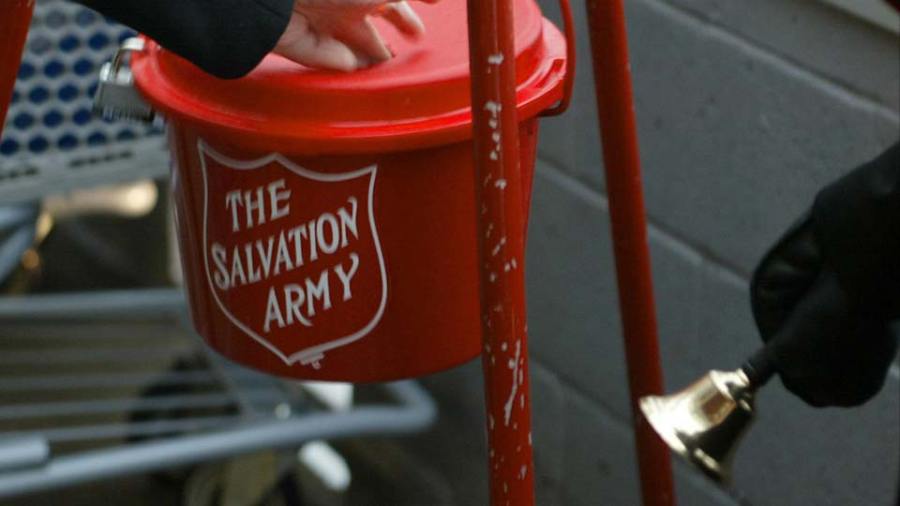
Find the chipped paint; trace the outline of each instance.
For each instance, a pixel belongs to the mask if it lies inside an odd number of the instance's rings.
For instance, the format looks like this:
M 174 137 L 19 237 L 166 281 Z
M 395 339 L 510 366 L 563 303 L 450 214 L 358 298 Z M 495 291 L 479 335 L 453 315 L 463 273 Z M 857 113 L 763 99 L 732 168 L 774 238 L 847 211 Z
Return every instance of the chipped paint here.
M 521 341 L 517 340 L 516 343 L 515 358 L 510 361 L 509 369 L 512 369 L 512 386 L 509 398 L 504 406 L 504 424 L 509 427 L 510 420 L 512 413 L 512 408 L 514 400 L 518 391 L 519 383 L 517 380 L 519 371 L 519 361 L 521 354 Z
M 502 149 L 502 135 L 499 129 L 500 125 L 499 120 L 499 114 L 502 110 L 502 105 L 494 101 L 490 100 L 485 103 L 484 109 L 492 116 L 488 119 L 488 124 L 492 131 L 491 135 L 494 145 L 488 157 L 493 161 L 499 161 L 499 155 Z
M 523 255 L 524 212 L 522 205 L 519 158 L 523 153 L 517 146 L 515 60 L 511 56 L 515 39 L 504 34 L 512 34 L 513 12 L 498 8 L 494 0 L 470 2 L 470 12 L 478 10 L 482 22 L 491 24 L 495 18 L 502 30 L 470 30 L 470 61 L 488 63 L 472 67 L 473 130 L 476 137 L 476 175 L 473 181 L 483 211 L 478 234 L 480 258 L 482 313 L 490 314 L 490 325 L 484 324 L 484 339 L 491 342 L 492 352 L 484 355 L 485 399 L 487 404 L 489 445 L 491 452 L 491 506 L 534 506 L 532 475 L 532 446 L 525 439 L 531 428 L 527 382 L 522 382 L 527 366 L 527 339 L 521 331 L 524 324 L 524 281 L 521 270 L 512 274 Z
M 501 249 L 505 246 L 507 242 L 507 239 L 504 235 L 495 246 L 491 252 L 491 256 L 494 257 L 498 255 Z

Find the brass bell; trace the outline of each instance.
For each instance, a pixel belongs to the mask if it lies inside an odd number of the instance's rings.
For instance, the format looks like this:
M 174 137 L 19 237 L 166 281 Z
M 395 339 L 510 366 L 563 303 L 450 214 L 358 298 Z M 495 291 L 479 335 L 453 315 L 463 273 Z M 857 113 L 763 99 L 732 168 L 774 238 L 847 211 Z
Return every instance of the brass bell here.
M 728 372 L 713 370 L 683 390 L 668 396 L 648 396 L 640 399 L 640 409 L 655 430 L 672 450 L 717 482 L 726 482 L 730 480 L 732 458 L 738 443 L 753 420 L 755 393 L 774 373 L 764 349 L 738 370 Z

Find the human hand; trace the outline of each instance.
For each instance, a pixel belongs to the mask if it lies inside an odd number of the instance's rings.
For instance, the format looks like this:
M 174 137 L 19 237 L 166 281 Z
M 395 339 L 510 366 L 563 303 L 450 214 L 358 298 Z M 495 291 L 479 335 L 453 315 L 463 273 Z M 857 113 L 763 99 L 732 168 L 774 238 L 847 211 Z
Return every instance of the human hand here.
M 812 406 L 855 406 L 863 403 L 880 391 L 896 350 L 896 339 L 885 316 L 867 306 L 865 301 L 848 293 L 839 282 L 836 274 L 823 259 L 822 249 L 816 239 L 812 217 L 808 215 L 788 231 L 769 252 L 757 268 L 751 284 L 751 294 L 753 313 L 762 338 L 767 342 L 767 353 L 786 388 Z
M 423 23 L 406 1 L 394 0 L 296 0 L 291 18 L 286 30 L 276 45 L 274 52 L 296 62 L 310 67 L 345 71 L 349 72 L 389 60 L 393 55 L 370 20 L 374 16 L 383 17 L 405 36 L 413 38 L 421 36 L 425 29 Z M 439 0 L 417 0 L 426 3 L 435 3 Z

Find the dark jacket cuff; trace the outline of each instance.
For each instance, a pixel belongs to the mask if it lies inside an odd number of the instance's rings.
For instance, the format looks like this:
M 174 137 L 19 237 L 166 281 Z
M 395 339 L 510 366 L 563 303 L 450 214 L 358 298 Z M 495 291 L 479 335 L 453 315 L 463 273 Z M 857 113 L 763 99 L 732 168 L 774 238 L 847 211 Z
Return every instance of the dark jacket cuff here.
M 292 12 L 294 0 L 79 0 L 84 4 L 150 37 L 168 50 L 185 58 L 207 72 L 221 78 L 238 78 L 251 71 L 274 47 L 286 28 Z

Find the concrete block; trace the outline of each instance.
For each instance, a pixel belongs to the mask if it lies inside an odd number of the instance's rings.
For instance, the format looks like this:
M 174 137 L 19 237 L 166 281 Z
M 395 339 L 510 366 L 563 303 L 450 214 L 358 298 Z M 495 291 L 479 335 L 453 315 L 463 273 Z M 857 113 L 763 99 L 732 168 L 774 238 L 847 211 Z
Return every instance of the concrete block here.
M 529 330 L 532 354 L 565 381 L 578 387 L 599 402 L 603 402 L 624 419 L 630 418 L 625 380 L 624 354 L 620 330 L 615 280 L 607 217 L 598 194 L 583 191 L 580 196 L 565 186 L 572 183 L 568 177 L 540 162 L 536 182 L 528 245 L 526 274 L 529 310 Z
M 862 408 L 813 410 L 788 393 L 776 380 L 762 392 L 758 404 L 760 416 L 738 453 L 735 463 L 735 486 L 738 494 L 752 504 L 806 505 L 840 506 L 852 504 L 879 505 L 894 504 L 898 471 L 900 416 L 898 381 L 890 381 L 883 392 Z
M 640 505 L 640 495 L 633 438 L 630 427 L 605 412 L 587 398 L 573 392 L 568 395 L 566 404 L 564 460 L 567 479 L 563 486 L 564 505 L 571 506 L 606 504 L 623 505 Z
M 549 506 L 564 506 L 561 496 L 561 488 L 566 478 L 563 461 L 564 443 L 565 392 L 562 384 L 553 372 L 533 359 L 530 363 L 530 376 L 532 396 L 532 420 L 536 479 L 535 483 L 537 504 Z
M 700 255 L 676 240 L 656 229 L 651 229 L 649 235 L 658 325 L 659 343 L 666 388 L 670 390 L 681 387 L 694 380 L 698 373 L 696 359 L 699 348 L 700 330 L 698 317 L 702 285 L 701 272 L 704 261 Z
M 624 420 L 630 419 L 622 337 L 608 215 L 603 198 L 553 166 L 542 162 L 539 166 L 529 238 L 527 272 L 531 345 L 532 353 L 562 378 L 606 406 Z M 687 359 L 697 352 L 697 308 L 700 287 L 698 273 L 703 261 L 698 254 L 659 231 L 650 231 L 652 268 L 654 273 L 661 352 L 671 384 L 677 384 L 696 375 L 696 366 Z
M 730 495 L 729 491 L 725 490 L 705 476 L 698 473 L 685 462 L 674 456 L 673 469 L 675 481 L 676 494 L 679 505 L 692 506 L 736 506 L 740 504 L 737 499 Z M 740 506 L 747 506 L 745 503 Z
M 563 487 L 564 504 L 568 506 L 594 506 L 599 504 L 622 505 L 641 505 L 640 488 L 634 442 L 630 426 L 624 424 L 587 398 L 573 391 L 567 396 L 565 424 L 565 481 Z M 700 479 L 691 472 L 676 464 L 676 491 L 678 504 L 694 506 L 736 506 L 738 503 L 707 480 Z
M 715 264 L 706 262 L 701 270 L 700 295 L 697 305 L 698 317 L 698 331 L 694 359 L 690 366 L 701 373 L 711 369 L 736 369 L 748 357 L 762 345 L 752 315 L 750 304 L 748 281 Z
M 571 3 L 576 25 L 577 70 L 572 104 L 570 110 L 562 117 L 542 119 L 541 124 L 539 151 L 542 157 L 552 162 L 562 170 L 574 174 L 591 173 L 597 189 L 603 189 L 602 162 L 600 148 L 589 37 L 587 27 L 585 2 L 576 1 Z M 558 0 L 538 0 L 546 16 L 562 28 L 561 18 L 559 14 Z
M 796 65 L 894 109 L 900 107 L 900 61 L 897 57 L 897 35 L 849 13 L 821 1 L 813 2 L 806 0 L 761 0 L 750 2 L 739 0 L 662 0 L 726 30 L 754 45 L 778 55 Z M 900 22 L 893 16 L 894 27 Z
M 810 204 L 816 190 L 857 164 L 873 156 L 896 139 L 898 124 L 895 114 L 849 94 L 816 77 L 796 71 L 792 66 L 682 12 L 648 0 L 628 2 L 636 103 L 640 133 L 647 205 L 652 219 L 663 228 L 696 247 L 702 247 L 712 258 L 747 274 L 771 242 Z M 584 164 L 576 167 L 576 177 L 598 188 L 602 179 L 594 166 Z

